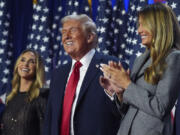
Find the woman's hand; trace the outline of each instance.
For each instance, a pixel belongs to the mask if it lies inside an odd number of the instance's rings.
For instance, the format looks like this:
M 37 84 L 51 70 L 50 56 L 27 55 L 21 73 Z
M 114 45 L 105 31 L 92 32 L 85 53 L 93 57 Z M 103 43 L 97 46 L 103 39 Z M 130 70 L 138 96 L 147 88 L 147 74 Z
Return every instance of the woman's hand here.
M 124 90 L 123 89 L 118 87 L 114 84 L 107 78 L 103 76 L 100 76 L 99 81 L 101 86 L 106 90 L 107 94 L 110 94 L 108 95 L 113 96 L 114 93 L 123 93 Z
M 101 66 L 100 68 L 103 73 L 105 78 L 106 78 L 111 82 L 118 88 L 123 88 L 121 89 L 125 90 L 131 82 L 129 75 L 129 70 L 127 71 L 125 70 L 121 64 L 122 63 L 118 63 L 110 61 L 107 66 L 107 64 L 100 64 Z

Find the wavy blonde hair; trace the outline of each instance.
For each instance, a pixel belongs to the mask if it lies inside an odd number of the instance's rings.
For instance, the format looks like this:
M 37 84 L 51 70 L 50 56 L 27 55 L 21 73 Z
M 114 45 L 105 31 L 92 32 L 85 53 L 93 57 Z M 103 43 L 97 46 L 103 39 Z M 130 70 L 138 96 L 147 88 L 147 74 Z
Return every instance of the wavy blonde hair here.
M 145 80 L 149 83 L 153 84 L 157 84 L 159 80 L 160 80 L 165 70 L 167 65 L 165 60 L 170 51 L 173 47 L 175 47 L 174 43 L 176 34 L 175 29 L 176 28 L 180 29 L 179 28 L 178 22 L 176 17 L 171 8 L 168 6 L 164 4 L 160 3 L 155 3 L 157 4 L 149 5 L 143 9 L 138 13 L 138 16 L 143 18 L 143 24 L 146 29 L 151 33 L 153 37 L 151 45 L 149 49 L 150 49 L 150 56 L 152 61 L 151 65 L 147 68 L 145 70 Z
M 18 93 L 20 85 L 20 77 L 18 73 L 18 65 L 23 55 L 28 52 L 31 52 L 35 55 L 36 59 L 36 71 L 35 69 L 36 73 L 35 78 L 28 91 L 28 99 L 26 99 L 30 102 L 34 99 L 38 97 L 40 92 L 40 90 L 39 89 L 43 87 L 44 81 L 44 65 L 42 59 L 39 54 L 35 51 L 31 49 L 26 49 L 28 50 L 23 51 L 19 57 L 18 58 L 15 65 L 13 74 L 12 85 L 12 89 L 11 93 L 7 96 L 6 103 L 7 103 Z

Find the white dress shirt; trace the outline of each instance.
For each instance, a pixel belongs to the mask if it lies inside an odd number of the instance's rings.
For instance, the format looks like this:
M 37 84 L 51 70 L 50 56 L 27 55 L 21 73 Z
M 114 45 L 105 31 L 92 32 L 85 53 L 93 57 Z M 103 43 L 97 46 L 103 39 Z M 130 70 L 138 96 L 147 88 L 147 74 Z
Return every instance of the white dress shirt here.
M 81 86 L 88 68 L 91 61 L 95 53 L 95 49 L 91 49 L 80 61 L 82 65 L 80 69 L 80 76 L 77 86 L 75 96 L 74 101 L 72 105 L 71 115 L 71 119 L 70 134 L 73 135 L 74 135 L 74 127 L 73 123 L 74 115 L 75 111 L 78 98 L 80 91 Z M 69 74 L 68 81 L 69 79 L 69 78 L 73 70 L 74 64 L 77 62 L 74 60 L 72 60 L 72 65 L 71 70 Z

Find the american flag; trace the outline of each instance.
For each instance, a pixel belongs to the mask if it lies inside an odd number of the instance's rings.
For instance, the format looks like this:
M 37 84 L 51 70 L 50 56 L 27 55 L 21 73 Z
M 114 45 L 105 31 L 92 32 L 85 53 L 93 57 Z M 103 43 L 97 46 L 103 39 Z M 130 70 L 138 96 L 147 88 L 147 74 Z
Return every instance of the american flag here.
M 99 0 L 98 8 L 97 12 L 98 10 L 96 21 L 98 36 L 98 46 L 97 50 L 103 52 L 105 54 L 110 54 L 110 49 L 108 49 L 112 46 L 113 42 L 113 29 L 111 29 L 112 15 L 112 4 L 110 0 Z
M 137 13 L 140 9 L 146 5 L 147 5 L 147 1 L 145 0 L 133 0 L 133 3 L 131 0 L 130 2 L 128 14 L 127 30 L 126 47 L 127 61 L 130 67 L 131 70 L 134 61 L 136 57 L 140 56 L 144 51 L 145 49 L 143 45 L 141 43 L 140 37 L 138 36 L 137 27 Z
M 76 14 L 86 14 L 90 16 L 91 14 L 90 6 L 89 5 L 88 0 L 69 0 L 65 2 L 64 11 L 65 9 L 65 15 Z M 58 66 L 64 64 L 68 63 L 70 60 L 70 58 L 64 50 L 62 43 L 60 41 L 60 48 L 59 53 Z M 61 35 L 60 31 L 59 30 L 59 35 Z M 60 30 L 61 28 L 63 26 L 60 26 Z
M 178 0 L 167 0 L 167 4 L 172 8 L 176 15 L 179 22 L 180 24 L 180 1 Z
M 67 15 L 75 13 L 77 14 L 84 13 L 96 19 L 97 29 L 99 37 L 99 48 L 96 49 L 104 53 L 117 56 L 120 60 L 125 62 L 131 67 L 134 60 L 137 57 L 144 51 L 144 47 L 141 45 L 141 41 L 137 33 L 137 18 L 136 13 L 144 6 L 148 4 L 148 0 L 130 0 L 129 7 L 128 11 L 125 12 L 124 4 L 125 0 L 116 0 L 114 5 L 112 5 L 111 0 L 92 0 L 92 8 L 94 3 L 98 4 L 98 10 L 97 14 L 92 14 L 92 10 L 89 5 L 87 0 L 39 0 L 33 6 L 32 26 L 30 26 L 28 37 L 28 43 L 26 48 L 32 48 L 38 51 L 43 58 L 45 63 L 46 79 L 49 81 L 52 69 L 66 63 L 70 60 L 69 56 L 66 54 L 61 43 L 61 26 L 60 22 L 61 18 Z M 10 82 L 12 78 L 13 66 L 13 62 L 14 62 L 12 49 L 14 49 L 11 42 L 10 23 L 10 16 L 8 13 L 6 4 L 7 0 L 0 0 L 0 65 L 0 95 L 6 92 Z M 168 5 L 172 7 L 176 14 L 179 21 L 180 21 L 180 4 L 180 0 L 167 0 Z
M 29 36 L 29 42 L 27 48 L 32 48 L 36 50 L 40 53 L 44 60 L 45 66 L 46 75 L 47 85 L 48 86 L 50 82 L 51 74 L 52 69 L 56 68 L 62 64 L 63 64 L 67 63 L 70 59 L 66 52 L 65 52 L 61 43 L 61 29 L 62 27 L 60 21 L 64 15 L 74 14 L 85 13 L 89 15 L 90 13 L 90 9 L 88 3 L 88 1 L 84 0 L 81 1 L 73 0 L 66 1 L 65 6 L 61 6 L 64 4 L 64 1 L 54 1 L 54 5 L 50 5 L 53 7 L 53 10 L 48 8 L 48 0 L 39 0 L 36 5 L 34 3 L 33 9 L 34 13 L 33 14 L 33 22 Z
M 41 55 L 44 60 L 46 76 L 47 83 L 49 82 L 50 74 L 52 67 L 52 46 L 50 46 L 50 42 L 51 30 L 49 24 L 49 19 L 48 21 L 49 15 L 49 10 L 47 6 L 47 0 L 39 0 L 38 3 L 33 5 L 33 21 L 32 25 L 30 29 L 30 32 L 28 36 L 28 43 L 27 48 L 31 48 L 37 51 Z
M 52 6 L 52 12 L 50 12 L 50 16 L 52 21 L 50 25 L 51 27 L 51 32 L 50 45 L 52 46 L 53 52 L 52 50 L 53 54 L 53 68 L 57 68 L 62 64 L 61 62 L 61 58 L 65 59 L 64 60 L 68 58 L 64 58 L 62 54 L 65 54 L 61 52 L 64 52 L 63 48 L 61 44 L 61 23 L 60 21 L 63 16 L 64 16 L 65 12 L 65 6 L 63 6 L 63 0 L 54 0 L 54 2 Z M 66 61 L 65 62 L 66 64 Z
M 129 64 L 128 57 L 127 58 L 126 44 L 126 40 L 128 35 L 127 34 L 127 29 L 128 15 L 126 11 L 125 10 L 124 5 L 124 1 L 122 0 L 118 0 L 114 6 L 113 9 L 113 20 L 111 24 L 111 26 L 113 30 L 113 45 L 111 45 L 111 49 L 112 55 L 114 55 L 119 58 L 120 61 L 124 63 Z
M 131 67 L 133 62 L 136 57 L 141 55 L 142 52 L 144 52 L 144 48 L 141 44 L 141 42 L 138 35 L 137 34 L 137 30 L 136 26 L 137 22 L 137 17 L 136 13 L 141 9 L 141 7 L 148 3 L 144 0 L 138 0 L 130 1 L 130 7 L 127 13 L 125 10 L 124 5 L 124 1 L 122 0 L 117 0 L 112 10 L 112 6 L 111 1 L 105 0 L 99 0 L 98 12 L 96 21 L 98 34 L 99 36 L 99 46 L 98 50 L 103 52 L 103 53 L 112 55 L 116 56 L 124 63 L 125 63 Z
M 7 0 L 0 0 L 0 66 L 1 64 L 0 69 L 0 95 L 2 96 L 6 92 L 10 90 L 9 83 L 10 82 L 11 82 L 12 73 L 13 53 L 12 39 L 10 31 L 10 14 L 8 13 L 7 4 Z
M 85 14 L 90 15 L 90 7 L 88 1 L 89 0 L 67 0 L 66 3 L 66 9 L 65 7 L 66 12 L 65 15 L 76 14 L 83 14 L 81 13 Z

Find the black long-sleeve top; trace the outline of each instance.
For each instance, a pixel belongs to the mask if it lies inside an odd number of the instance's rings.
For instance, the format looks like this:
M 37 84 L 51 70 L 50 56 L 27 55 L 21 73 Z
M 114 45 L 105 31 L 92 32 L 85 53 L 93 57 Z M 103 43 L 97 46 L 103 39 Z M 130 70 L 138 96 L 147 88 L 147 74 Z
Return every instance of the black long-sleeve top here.
M 46 105 L 46 98 L 44 98 L 41 96 L 35 99 L 30 102 L 27 102 L 27 93 L 25 92 L 19 92 L 8 104 L 5 108 L 2 118 L 2 124 L 1 135 L 41 135 L 42 126 L 44 118 L 44 113 Z

